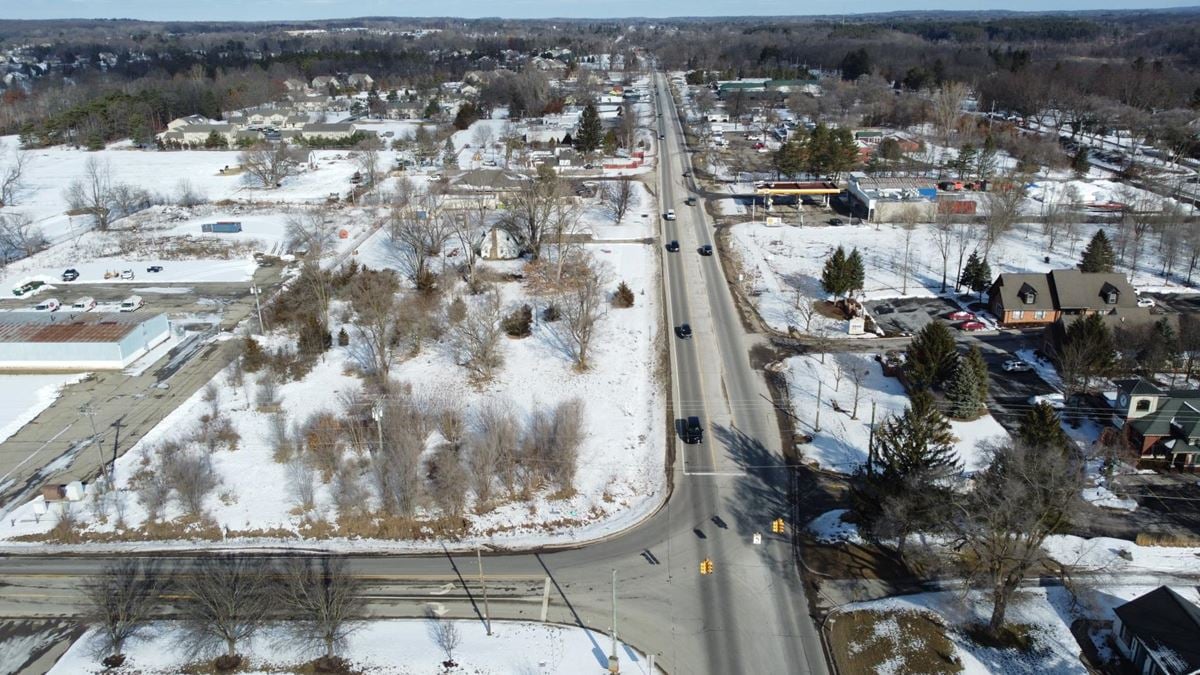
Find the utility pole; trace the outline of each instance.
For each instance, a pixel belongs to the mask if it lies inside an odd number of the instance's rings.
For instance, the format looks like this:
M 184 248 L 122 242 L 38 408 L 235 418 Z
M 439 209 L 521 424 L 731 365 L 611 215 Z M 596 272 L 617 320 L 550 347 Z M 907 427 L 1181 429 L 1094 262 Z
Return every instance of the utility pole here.
M 875 424 L 876 401 L 872 399 L 871 419 L 869 429 L 868 457 L 867 464 L 867 472 L 869 476 L 873 471 L 874 448 L 873 443 Z
M 99 437 L 95 423 L 95 411 L 90 403 L 81 408 L 81 412 L 88 416 L 93 434 L 93 443 L 96 448 L 99 461 L 99 466 L 101 474 L 107 479 L 108 475 L 105 460 L 103 454 L 103 449 L 100 444 Z
M 490 621 L 490 612 L 486 584 L 482 566 L 481 548 L 477 546 L 477 561 L 484 602 L 484 609 L 485 629 L 488 636 L 492 636 Z
M 252 285 L 250 288 L 251 293 L 254 295 L 258 319 L 260 324 L 260 334 L 265 335 L 265 326 L 262 313 L 260 300 L 261 290 L 257 285 Z
M 376 452 L 381 452 L 383 445 L 383 440 L 382 423 L 384 412 L 384 406 L 382 400 L 378 400 L 372 408 L 372 417 L 376 422 L 378 438 L 378 442 Z
M 616 576 L 617 572 L 614 568 L 612 571 L 612 622 L 611 635 L 612 643 L 608 666 L 609 673 L 618 674 L 620 670 L 617 652 L 617 609 Z
M 818 390 L 816 400 L 816 414 L 815 418 L 814 431 L 820 433 L 820 413 L 821 397 L 823 381 L 819 380 L 818 383 Z

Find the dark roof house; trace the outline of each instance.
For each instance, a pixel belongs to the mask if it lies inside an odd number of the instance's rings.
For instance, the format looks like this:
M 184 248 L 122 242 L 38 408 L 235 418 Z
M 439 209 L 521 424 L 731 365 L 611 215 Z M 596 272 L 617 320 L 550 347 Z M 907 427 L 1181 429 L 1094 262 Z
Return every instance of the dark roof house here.
M 1132 661 L 1137 672 L 1152 675 L 1187 675 L 1200 673 L 1200 608 L 1166 586 L 1162 586 L 1115 609 L 1114 633 L 1117 637 L 1117 644 L 1124 656 Z

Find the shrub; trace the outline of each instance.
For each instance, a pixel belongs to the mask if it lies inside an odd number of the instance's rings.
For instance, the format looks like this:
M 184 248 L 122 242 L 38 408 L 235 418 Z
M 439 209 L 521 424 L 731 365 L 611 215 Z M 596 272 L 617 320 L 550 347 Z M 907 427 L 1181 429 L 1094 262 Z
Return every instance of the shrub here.
M 633 306 L 635 301 L 634 293 L 623 280 L 619 285 L 614 294 L 612 302 L 614 307 L 621 308 L 628 308 Z
M 349 336 L 347 332 L 343 326 L 339 331 L 337 340 L 337 344 L 342 347 L 348 346 L 350 341 Z
M 558 306 L 551 304 L 544 309 L 542 315 L 544 321 L 551 322 L 557 321 L 560 317 L 560 312 Z
M 531 334 L 532 314 L 532 308 L 526 303 L 502 319 L 502 328 L 508 336 L 515 338 L 522 338 L 527 337 Z
M 266 363 L 266 356 L 258 342 L 252 337 L 246 337 L 243 344 L 242 367 L 245 372 L 255 373 L 261 369 Z

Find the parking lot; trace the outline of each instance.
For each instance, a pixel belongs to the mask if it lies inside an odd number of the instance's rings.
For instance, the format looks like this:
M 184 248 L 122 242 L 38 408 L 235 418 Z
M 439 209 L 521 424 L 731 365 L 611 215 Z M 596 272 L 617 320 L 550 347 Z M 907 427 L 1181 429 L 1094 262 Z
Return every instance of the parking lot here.
M 914 334 L 935 318 L 943 318 L 960 307 L 945 298 L 936 297 L 934 298 L 901 298 L 866 302 L 864 306 L 887 336 Z

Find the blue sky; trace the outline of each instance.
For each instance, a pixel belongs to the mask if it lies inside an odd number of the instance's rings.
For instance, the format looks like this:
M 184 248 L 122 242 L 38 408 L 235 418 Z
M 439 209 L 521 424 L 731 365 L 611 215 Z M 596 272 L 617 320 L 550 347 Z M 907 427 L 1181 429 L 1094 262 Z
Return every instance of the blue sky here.
M 505 0 L 501 2 L 478 0 L 212 0 L 0 0 L 0 15 L 10 19 L 87 18 L 131 18 L 153 20 L 292 20 L 376 16 L 449 16 L 473 18 L 484 16 L 523 18 L 565 17 L 696 16 L 829 14 L 846 5 L 838 3 L 799 3 L 794 0 L 653 0 Z M 1194 6 L 1199 0 L 1027 0 L 957 0 L 950 3 L 906 0 L 860 0 L 850 5 L 856 13 L 920 9 L 952 9 L 961 10 L 1002 9 L 1025 11 L 1097 9 L 1137 9 Z

